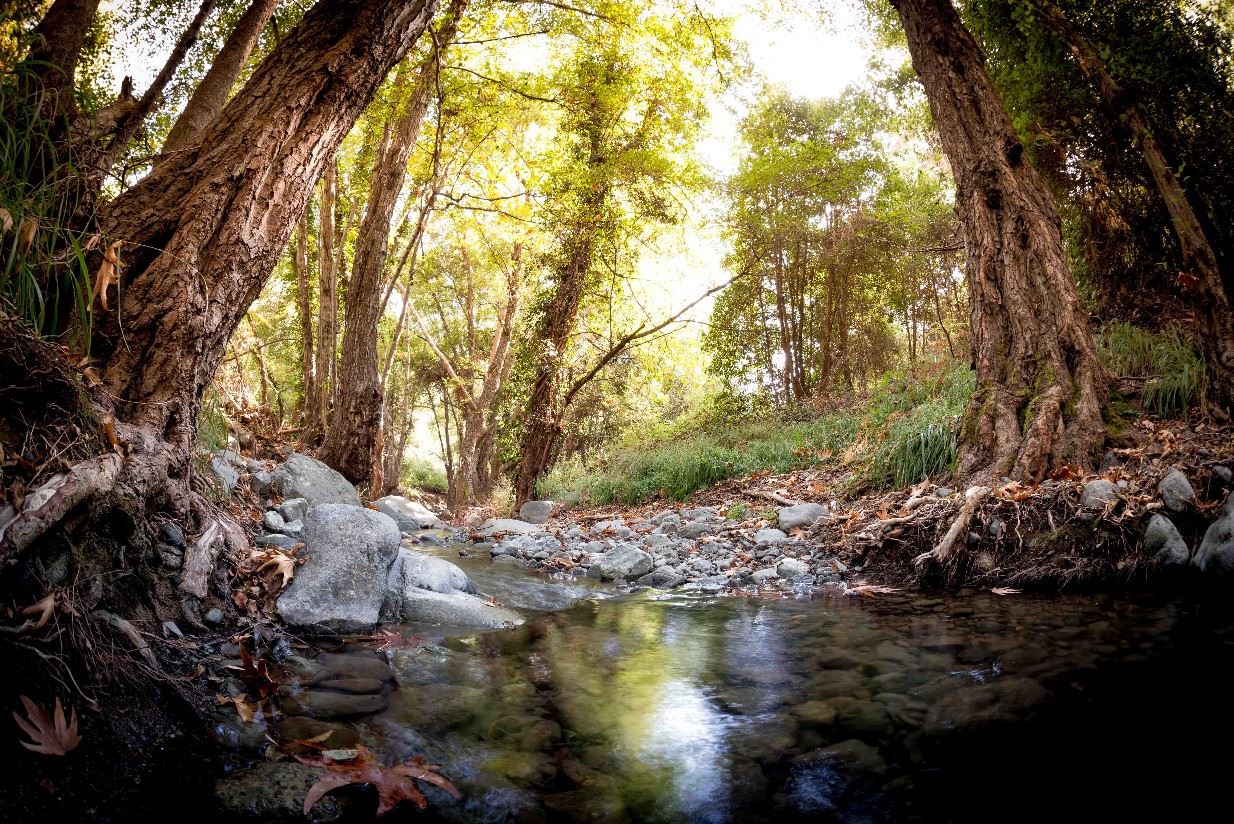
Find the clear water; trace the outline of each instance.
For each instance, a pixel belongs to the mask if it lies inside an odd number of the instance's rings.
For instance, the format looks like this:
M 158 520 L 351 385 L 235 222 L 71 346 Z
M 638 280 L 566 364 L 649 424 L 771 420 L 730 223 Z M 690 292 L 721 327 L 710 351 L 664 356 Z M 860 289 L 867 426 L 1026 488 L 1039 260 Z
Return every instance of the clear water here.
M 1076 595 L 1048 598 L 968 593 L 946 598 L 917 594 L 782 600 L 621 593 L 584 582 L 552 581 L 472 557 L 460 561 L 479 586 L 531 616 L 525 627 L 454 638 L 411 627 L 432 643 L 390 654 L 397 685 L 387 711 L 357 724 L 367 742 L 389 759 L 423 755 L 440 764 L 465 794 L 461 803 L 434 794 L 432 817 L 470 821 L 967 821 L 1130 817 L 1219 818 L 1234 760 L 1228 754 L 1234 726 L 1234 612 L 1221 602 Z M 458 562 L 457 547 L 437 552 Z

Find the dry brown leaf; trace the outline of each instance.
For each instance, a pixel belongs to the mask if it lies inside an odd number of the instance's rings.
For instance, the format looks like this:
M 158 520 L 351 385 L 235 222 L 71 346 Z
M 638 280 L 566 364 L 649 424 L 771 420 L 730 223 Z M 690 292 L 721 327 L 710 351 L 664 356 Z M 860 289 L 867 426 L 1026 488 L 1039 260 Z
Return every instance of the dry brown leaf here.
M 11 213 L 6 209 L 0 206 L 0 234 L 6 233 L 13 228 L 14 222 Z
M 18 228 L 17 233 L 21 255 L 24 256 L 28 253 L 33 244 L 37 231 L 37 221 L 32 217 L 25 217 L 21 222 Z
M 1017 595 L 1021 594 L 1022 590 L 1011 587 L 995 587 L 990 590 L 993 594 L 1001 596 Z
M 107 299 L 107 291 L 110 286 L 118 282 L 118 271 L 122 264 L 118 256 L 119 249 L 124 244 L 124 240 L 117 240 L 110 245 L 104 253 L 104 259 L 100 266 L 96 275 L 92 297 L 92 301 L 98 299 L 104 311 L 110 311 Z
M 78 723 L 75 710 L 71 710 L 71 721 L 66 723 L 64 709 L 59 698 L 55 699 L 54 718 L 48 716 L 46 711 L 23 694 L 20 698 L 26 710 L 25 720 L 16 712 L 11 713 L 23 732 L 30 737 L 31 742 L 19 741 L 22 746 L 33 752 L 50 755 L 65 755 L 79 745 Z
M 900 591 L 898 588 L 889 586 L 873 584 L 857 581 L 845 587 L 845 594 L 866 597 L 872 597 L 876 595 L 896 593 Z
M 1025 485 L 1017 481 L 1012 481 L 995 490 L 994 495 L 1003 500 L 1019 502 L 1031 497 L 1038 489 L 1035 485 L 1031 486 Z
M 426 764 L 418 756 L 403 764 L 382 767 L 370 750 L 359 744 L 354 750 L 327 750 L 318 757 L 296 756 L 297 760 L 308 765 L 325 767 L 327 771 L 310 789 L 305 798 L 303 812 L 307 816 L 312 807 L 327 793 L 337 788 L 353 784 L 369 784 L 375 787 L 379 794 L 378 816 L 383 816 L 403 801 L 410 801 L 422 810 L 427 806 L 427 800 L 414 783 L 416 779 L 439 787 L 455 798 L 460 798 L 459 792 L 450 781 L 438 773 L 438 765 Z
M 54 593 L 50 593 L 36 603 L 21 610 L 22 615 L 31 616 L 38 615 L 39 617 L 36 622 L 27 621 L 23 627 L 23 631 L 27 629 L 40 629 L 48 623 L 56 607 L 56 597 Z
M 258 568 L 259 573 L 269 568 L 273 568 L 275 573 L 281 580 L 276 591 L 282 590 L 293 579 L 298 561 L 295 556 L 281 550 L 276 549 L 269 552 L 264 562 Z

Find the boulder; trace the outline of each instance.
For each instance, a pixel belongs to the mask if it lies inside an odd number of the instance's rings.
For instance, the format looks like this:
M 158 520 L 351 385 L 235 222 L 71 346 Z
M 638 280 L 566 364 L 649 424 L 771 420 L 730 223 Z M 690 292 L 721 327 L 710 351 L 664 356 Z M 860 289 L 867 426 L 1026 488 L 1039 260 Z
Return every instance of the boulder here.
M 440 523 L 440 518 L 434 513 L 418 502 L 412 501 L 404 497 L 395 495 L 391 495 L 372 501 L 370 506 L 374 509 L 385 514 L 394 519 L 401 531 L 410 532 L 431 527 L 435 524 Z
M 782 530 L 773 528 L 764 528 L 758 530 L 754 535 L 755 544 L 775 544 L 787 540 L 787 536 Z
M 227 462 L 216 455 L 210 459 L 209 467 L 217 485 L 225 495 L 231 495 L 240 478 L 239 473 Z
M 498 533 L 528 534 L 541 532 L 540 526 L 516 519 L 488 519 L 478 527 L 477 531 L 483 535 L 490 537 Z
M 233 773 L 217 781 L 214 790 L 214 800 L 224 821 L 287 821 L 332 822 L 342 820 L 345 808 L 341 800 L 333 796 L 324 796 L 305 816 L 302 811 L 304 798 L 321 777 L 322 769 L 291 761 L 261 762 L 249 769 Z
M 1190 558 L 1190 553 L 1186 543 L 1172 522 L 1162 515 L 1154 514 L 1147 525 L 1144 538 L 1146 551 L 1151 554 L 1155 562 L 1164 568 L 1177 568 L 1186 566 Z
M 267 510 L 263 516 L 263 526 L 267 531 L 279 533 L 283 532 L 286 525 L 286 523 L 282 515 L 277 510 Z
M 1234 573 L 1234 492 L 1227 496 L 1221 515 L 1208 528 L 1200 545 L 1191 562 L 1202 572 L 1208 573 L 1227 574 Z
M 282 619 L 290 625 L 322 631 L 350 632 L 370 629 L 377 623 L 385 596 L 387 574 L 398 553 L 400 534 L 394 521 L 384 514 L 354 506 L 333 503 L 313 506 L 306 515 L 303 533 L 305 563 L 278 599 L 277 608 Z
M 446 560 L 404 548 L 400 548 L 396 559 L 390 569 L 387 581 L 387 589 L 397 597 L 408 587 L 446 593 L 458 591 L 470 593 L 475 593 L 475 587 L 464 571 L 456 565 Z
M 600 575 L 602 579 L 622 580 L 637 578 L 650 572 L 654 563 L 651 555 L 635 546 L 628 544 L 621 544 L 605 554 L 600 563 Z
M 312 689 L 285 696 L 282 700 L 282 711 L 288 714 L 324 720 L 360 717 L 376 714 L 387 708 L 387 701 L 385 697 L 375 694 L 359 694 L 325 691 Z
M 1176 513 L 1184 513 L 1193 507 L 1196 497 L 1195 491 L 1186 476 L 1178 468 L 1171 468 L 1161 480 L 1158 485 L 1158 490 L 1167 509 Z
M 309 506 L 308 501 L 303 498 L 291 498 L 284 501 L 276 506 L 275 508 L 285 521 L 289 522 L 303 519 Z
M 523 623 L 523 618 L 514 611 L 487 603 L 479 597 L 460 591 L 444 593 L 408 586 L 397 599 L 397 613 L 391 617 L 404 622 L 483 628 L 500 628 Z
M 260 497 L 265 498 L 269 496 L 272 490 L 274 476 L 269 472 L 263 469 L 252 472 L 250 476 L 250 489 Z
M 1081 507 L 1086 510 L 1097 511 L 1103 511 L 1109 503 L 1118 499 L 1118 490 L 1115 484 L 1105 479 L 1095 479 L 1084 484 L 1081 499 Z
M 754 572 L 751 576 L 752 580 L 757 584 L 764 584 L 779 578 L 778 570 L 774 567 L 765 567 Z
M 360 506 L 360 498 L 354 487 L 340 474 L 322 462 L 309 456 L 293 452 L 273 473 L 272 492 L 284 498 L 304 498 L 309 506 L 324 504 L 348 504 L 354 506 Z
M 795 579 L 800 577 L 809 573 L 809 565 L 804 561 L 794 558 L 786 558 L 778 564 L 776 569 L 780 577 L 787 579 Z
M 544 524 L 548 519 L 554 506 L 554 502 L 550 501 L 527 501 L 519 508 L 519 517 L 526 522 L 533 524 Z
M 830 517 L 830 511 L 826 506 L 814 503 L 804 503 L 793 506 L 784 507 L 779 510 L 778 521 L 780 530 L 786 532 L 795 528 L 808 527 L 820 519 Z

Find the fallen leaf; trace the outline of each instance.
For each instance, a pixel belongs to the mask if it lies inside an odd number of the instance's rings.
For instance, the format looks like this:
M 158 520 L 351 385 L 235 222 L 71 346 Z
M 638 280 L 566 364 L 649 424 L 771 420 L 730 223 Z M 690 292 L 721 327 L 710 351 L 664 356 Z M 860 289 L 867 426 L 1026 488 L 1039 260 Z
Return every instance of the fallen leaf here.
M 107 291 L 110 286 L 118 282 L 118 269 L 123 265 L 118 256 L 119 249 L 124 244 L 124 240 L 117 240 L 110 245 L 104 253 L 104 258 L 96 274 L 92 297 L 92 301 L 98 299 L 104 311 L 110 311 L 107 299 Z
M 28 253 L 34 242 L 38 225 L 36 220 L 32 217 L 25 217 L 21 222 L 17 230 L 17 234 L 21 251 L 20 252 L 23 257 Z
M 265 561 L 258 568 L 258 573 L 272 567 L 281 580 L 276 591 L 284 589 L 294 576 L 298 560 L 293 554 L 276 549 L 271 551 Z
M 25 708 L 27 718 L 23 719 L 16 711 L 11 714 L 23 732 L 31 738 L 31 742 L 19 741 L 22 746 L 34 752 L 50 755 L 64 755 L 77 747 L 80 742 L 76 712 L 72 709 L 70 722 L 66 723 L 64 709 L 58 696 L 55 701 L 54 722 L 45 710 L 23 694 L 20 698 Z
M 858 580 L 851 585 L 846 585 L 844 592 L 847 595 L 855 595 L 865 597 L 872 597 L 876 595 L 896 593 L 900 591 L 898 588 L 889 586 L 866 583 Z
M 21 614 L 28 616 L 39 615 L 38 621 L 32 622 L 28 620 L 21 630 L 32 629 L 40 629 L 48 623 L 56 607 L 56 597 L 54 593 L 50 593 L 36 603 L 21 610 Z
M 403 801 L 410 801 L 422 810 L 427 806 L 427 800 L 413 782 L 417 780 L 439 787 L 455 798 L 460 798 L 459 792 L 451 782 L 437 772 L 439 766 L 425 763 L 418 756 L 403 764 L 382 767 L 370 750 L 359 744 L 355 750 L 328 751 L 317 757 L 295 756 L 302 763 L 326 768 L 326 772 L 309 790 L 304 801 L 303 812 L 306 816 L 314 805 L 327 793 L 335 789 L 352 784 L 372 784 L 379 793 L 378 817 L 384 815 Z M 336 760 L 326 756 L 329 751 L 350 756 Z
M 11 230 L 14 224 L 11 213 L 6 209 L 0 206 L 0 234 L 6 233 Z
M 1017 595 L 1021 594 L 1022 590 L 1011 587 L 995 587 L 990 590 L 993 594 L 1001 596 Z

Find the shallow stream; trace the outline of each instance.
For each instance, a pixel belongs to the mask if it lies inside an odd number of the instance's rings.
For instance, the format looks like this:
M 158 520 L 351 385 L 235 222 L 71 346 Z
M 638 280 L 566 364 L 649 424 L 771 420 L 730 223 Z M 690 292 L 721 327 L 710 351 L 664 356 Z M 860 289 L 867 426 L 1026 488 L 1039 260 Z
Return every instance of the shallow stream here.
M 551 580 L 445 547 L 423 548 L 462 565 L 481 590 L 528 614 L 528 624 L 515 629 L 463 635 L 407 626 L 426 640 L 425 647 L 389 653 L 395 684 L 385 711 L 354 724 L 364 740 L 388 759 L 424 755 L 460 786 L 461 803 L 433 793 L 432 816 L 465 821 L 573 821 L 1000 820 L 1147 817 L 1153 813 L 1194 820 L 1221 817 L 1233 762 L 1228 753 L 1234 726 L 1234 609 L 1196 601 L 1083 595 L 1052 597 L 966 593 L 944 597 L 917 594 L 775 599 L 626 593 L 588 581 Z

